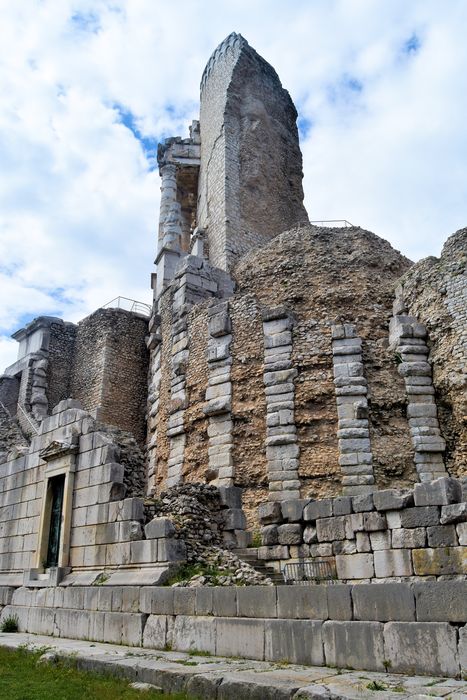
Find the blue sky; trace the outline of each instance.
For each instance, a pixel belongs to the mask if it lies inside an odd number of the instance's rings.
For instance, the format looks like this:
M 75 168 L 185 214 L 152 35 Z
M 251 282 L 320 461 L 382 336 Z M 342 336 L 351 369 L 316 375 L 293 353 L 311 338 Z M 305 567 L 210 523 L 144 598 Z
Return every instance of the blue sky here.
M 217 44 L 232 31 L 240 32 L 275 68 L 297 106 L 304 163 L 305 204 L 312 220 L 343 218 L 381 235 L 412 259 L 438 254 L 448 235 L 466 224 L 467 180 L 467 44 L 464 37 L 467 15 L 465 0 L 269 0 L 179 0 L 175 4 L 157 0 L 26 0 L 1 3 L 0 89 L 3 98 L 0 119 L 0 357 L 2 368 L 14 360 L 17 346 L 8 335 L 38 314 L 54 314 L 75 322 L 119 294 L 144 301 L 150 300 L 149 280 L 154 257 L 160 185 L 154 159 L 158 140 L 170 135 L 188 136 L 188 123 L 198 116 L 199 81 L 205 64 Z

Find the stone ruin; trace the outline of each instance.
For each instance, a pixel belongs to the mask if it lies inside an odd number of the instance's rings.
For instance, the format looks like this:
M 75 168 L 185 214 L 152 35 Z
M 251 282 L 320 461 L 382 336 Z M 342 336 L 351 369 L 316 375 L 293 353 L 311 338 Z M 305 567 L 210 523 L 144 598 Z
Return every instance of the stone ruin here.
M 347 646 L 361 645 L 361 668 L 377 668 L 385 657 L 395 670 L 407 670 L 398 649 L 417 648 L 416 670 L 457 676 L 467 657 L 466 609 L 467 479 L 466 369 L 467 365 L 467 228 L 454 233 L 439 256 L 414 264 L 379 237 L 356 226 L 334 228 L 310 223 L 303 205 L 302 172 L 295 107 L 273 68 L 238 34 L 230 34 L 212 54 L 201 79 L 200 120 L 192 122 L 189 138 L 172 137 L 158 147 L 161 200 L 152 307 L 102 308 L 76 325 L 51 317 L 39 317 L 12 336 L 19 342 L 19 358 L 0 378 L 0 607 L 3 618 L 14 613 L 25 630 L 147 646 L 185 648 L 188 629 L 193 649 L 242 656 L 242 635 L 253 626 L 264 652 L 248 651 L 253 658 L 348 665 Z M 341 586 L 279 587 L 285 565 L 326 561 Z M 304 620 L 311 619 L 320 652 L 294 656 Z M 235 584 L 269 584 L 267 589 L 243 593 Z M 291 645 L 271 648 L 285 634 Z M 426 634 L 436 650 L 426 657 Z M 436 597 L 438 613 L 426 612 Z M 387 655 L 375 662 L 376 647 Z

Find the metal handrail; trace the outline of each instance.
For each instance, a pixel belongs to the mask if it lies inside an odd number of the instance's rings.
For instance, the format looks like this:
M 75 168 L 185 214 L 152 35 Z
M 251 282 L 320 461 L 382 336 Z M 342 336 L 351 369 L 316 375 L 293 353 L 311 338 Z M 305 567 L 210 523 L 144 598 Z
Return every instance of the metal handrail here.
M 23 415 L 27 420 L 29 424 L 37 436 L 39 434 L 39 430 L 37 426 L 36 426 L 31 418 L 28 414 L 18 402 L 17 407 Z
M 295 563 L 287 563 L 282 571 L 285 584 L 290 585 L 310 585 L 323 582 L 330 583 L 334 583 L 337 579 L 335 563 L 329 560 L 313 560 L 300 560 Z
M 140 315 L 149 316 L 151 315 L 152 309 L 150 305 L 136 300 L 121 296 L 119 296 L 104 305 L 103 304 L 102 308 L 121 308 L 128 311 L 135 313 L 139 313 Z
M 346 220 L 320 220 L 318 221 L 311 221 L 309 222 L 313 225 L 320 225 L 337 224 L 341 224 L 343 228 L 344 227 L 356 227 L 348 221 Z

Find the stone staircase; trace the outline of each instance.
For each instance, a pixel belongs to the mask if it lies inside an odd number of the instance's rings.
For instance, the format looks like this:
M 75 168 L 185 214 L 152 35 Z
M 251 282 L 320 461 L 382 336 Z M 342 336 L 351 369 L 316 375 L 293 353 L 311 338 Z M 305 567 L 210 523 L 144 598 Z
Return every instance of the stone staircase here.
M 258 549 L 253 547 L 249 548 L 242 548 L 234 549 L 233 553 L 243 561 L 247 563 L 264 576 L 270 578 L 275 585 L 284 585 L 284 581 L 283 576 L 272 567 L 266 565 L 263 561 L 258 559 Z

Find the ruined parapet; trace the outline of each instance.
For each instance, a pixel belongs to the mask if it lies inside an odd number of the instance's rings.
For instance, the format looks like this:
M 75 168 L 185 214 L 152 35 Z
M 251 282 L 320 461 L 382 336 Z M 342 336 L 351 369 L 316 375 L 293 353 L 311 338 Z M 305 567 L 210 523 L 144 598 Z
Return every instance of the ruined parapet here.
M 228 270 L 242 254 L 269 241 L 273 237 L 299 223 L 308 221 L 303 204 L 302 163 L 296 124 L 297 112 L 287 91 L 283 89 L 276 72 L 247 42 L 241 35 L 232 33 L 217 48 L 208 62 L 201 81 L 200 125 L 201 131 L 201 160 L 197 218 L 199 226 L 207 230 L 210 260 L 214 265 Z

